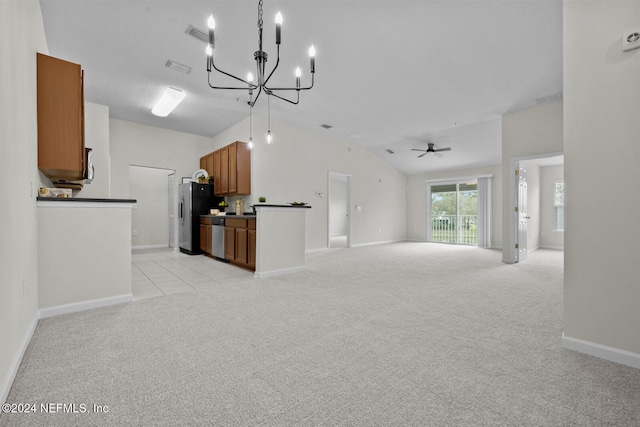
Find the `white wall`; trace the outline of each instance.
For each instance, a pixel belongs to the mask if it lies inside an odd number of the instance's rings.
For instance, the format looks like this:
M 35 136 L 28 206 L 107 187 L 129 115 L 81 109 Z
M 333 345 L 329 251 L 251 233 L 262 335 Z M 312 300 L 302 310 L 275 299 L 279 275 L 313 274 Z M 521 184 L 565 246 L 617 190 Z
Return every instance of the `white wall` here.
M 159 128 L 144 125 L 112 118 L 110 122 L 111 192 L 111 198 L 131 198 L 129 186 L 130 181 L 129 174 L 129 165 L 145 166 L 176 171 L 175 200 L 178 200 L 178 184 L 182 182 L 182 177 L 192 177 L 193 173 L 199 168 L 199 159 L 203 147 L 211 144 L 210 138 Z M 178 237 L 178 228 L 179 224 L 177 220 L 174 229 L 174 235 Z M 177 218 L 177 202 L 174 208 L 174 214 Z
M 275 137 L 273 144 L 269 145 L 255 138 L 256 143 L 252 153 L 252 195 L 244 198 L 245 207 L 258 202 L 258 197 L 266 196 L 268 203 L 279 204 L 295 201 L 309 202 L 313 207 L 307 211 L 306 224 L 306 250 L 327 248 L 328 224 L 328 199 L 318 197 L 314 194 L 319 191 L 327 195 L 328 171 L 351 174 L 352 204 L 362 206 L 362 211 L 354 213 L 352 220 L 352 246 L 405 239 L 406 177 L 375 154 L 344 139 L 333 138 L 327 134 L 302 130 L 271 119 L 271 129 Z M 213 138 L 213 143 L 203 147 L 199 157 L 236 140 L 248 141 L 250 120 L 246 119 Z M 253 135 L 263 135 L 268 125 L 262 116 L 253 115 Z
M 537 106 L 532 108 L 503 115 L 502 121 L 502 170 L 503 174 L 502 189 L 504 203 L 502 207 L 503 219 L 502 225 L 503 253 L 503 261 L 508 262 L 515 262 L 515 221 L 513 214 L 516 205 L 515 194 L 515 161 L 547 154 L 560 154 L 563 150 L 563 102 L 556 102 Z
M 555 219 L 555 206 L 554 204 L 555 182 L 564 180 L 564 165 L 546 166 L 540 168 L 541 176 L 540 201 L 540 217 L 541 221 L 540 228 L 540 247 L 554 249 L 564 249 L 564 231 L 558 231 L 554 229 Z
M 168 246 L 169 241 L 168 192 L 168 175 L 174 171 L 149 167 L 129 166 L 129 179 L 130 197 L 138 200 L 132 212 L 132 247 Z
M 110 171 L 109 150 L 110 143 L 109 130 L 109 107 L 89 102 L 85 102 L 85 146 L 92 149 L 92 156 L 95 172 L 95 177 L 91 184 L 85 184 L 83 189 L 74 194 L 74 197 L 91 198 L 109 198 Z
M 37 320 L 38 298 L 37 221 L 36 203 L 37 189 L 41 185 L 37 162 L 36 52 L 48 53 L 39 2 L 35 0 L 1 0 L 0 5 L 0 97 L 0 218 L 2 225 L 0 241 L 0 403 L 5 401 L 10 387 Z
M 617 349 L 635 354 L 635 366 L 640 367 L 640 291 L 638 269 L 638 243 L 640 239 L 640 188 L 637 177 L 640 158 L 640 50 L 621 52 L 622 32 L 640 27 L 640 1 L 607 1 L 565 1 L 563 13 L 564 41 L 564 140 L 566 193 L 564 335 L 572 340 L 581 340 L 583 351 Z
M 502 242 L 502 171 L 500 165 L 496 165 L 476 169 L 460 170 L 427 174 L 415 175 L 407 177 L 407 237 L 409 240 L 426 241 L 427 237 L 427 185 L 425 181 L 429 180 L 484 175 L 489 174 L 493 174 L 492 187 L 492 237 L 493 247 L 499 248 Z

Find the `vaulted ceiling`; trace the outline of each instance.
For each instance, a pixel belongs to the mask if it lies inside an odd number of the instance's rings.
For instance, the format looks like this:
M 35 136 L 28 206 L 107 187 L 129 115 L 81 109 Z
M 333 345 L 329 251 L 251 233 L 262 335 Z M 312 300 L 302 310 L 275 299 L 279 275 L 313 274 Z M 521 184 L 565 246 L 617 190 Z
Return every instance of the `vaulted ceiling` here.
M 281 61 L 272 81 L 276 86 L 294 85 L 293 71 L 298 64 L 303 71 L 303 86 L 309 75 L 307 49 L 312 43 L 316 48 L 316 84 L 311 91 L 303 92 L 298 106 L 271 99 L 271 118 L 314 131 L 343 138 L 374 151 L 407 175 L 496 164 L 501 161 L 501 116 L 508 112 L 559 99 L 562 91 L 562 0 L 359 1 L 303 0 L 264 0 L 264 47 L 269 55 L 268 67 L 275 65 L 274 16 L 279 10 L 283 14 Z M 188 1 L 41 0 L 45 31 L 51 55 L 81 64 L 85 72 L 85 100 L 109 106 L 111 117 L 211 137 L 249 116 L 247 92 L 210 90 L 207 81 L 205 43 L 186 33 L 190 25 L 206 33 L 206 20 L 211 13 L 216 17 L 216 62 L 227 71 L 243 76 L 255 69 L 253 54 L 257 47 L 257 1 Z M 186 99 L 166 119 L 153 116 L 149 111 L 168 85 L 186 91 Z M 428 155 L 421 158 L 411 148 L 427 148 L 427 142 L 453 149 L 442 157 Z M 193 68 L 188 74 L 165 67 L 169 59 Z M 260 97 L 254 113 L 266 115 L 266 98 Z M 220 77 L 220 84 L 233 83 Z

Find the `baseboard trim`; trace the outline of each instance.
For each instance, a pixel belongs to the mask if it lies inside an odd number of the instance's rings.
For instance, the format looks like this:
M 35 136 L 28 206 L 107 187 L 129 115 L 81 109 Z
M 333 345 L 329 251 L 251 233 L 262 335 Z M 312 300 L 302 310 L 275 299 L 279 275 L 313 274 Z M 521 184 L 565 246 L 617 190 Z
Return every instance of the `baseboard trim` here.
M 354 244 L 350 246 L 352 247 L 364 247 L 371 246 L 388 244 L 401 242 L 408 241 L 405 239 L 401 240 L 397 240 L 381 241 L 365 243 Z
M 311 254 L 316 253 L 325 252 L 329 250 L 329 248 L 317 248 L 315 249 L 311 249 L 305 250 L 305 254 Z
M 260 278 L 268 278 L 282 275 L 305 270 L 307 268 L 304 266 L 297 266 L 299 267 L 294 267 L 282 269 L 263 272 L 255 272 L 253 277 Z
M 12 363 L 8 372 L 8 376 L 5 380 L 0 389 L 0 404 L 4 404 L 8 396 L 26 351 L 36 329 L 39 319 L 37 311 L 36 314 L 21 346 L 19 353 Z
M 564 251 L 564 247 L 560 246 L 554 246 L 542 245 L 541 244 L 540 249 L 556 250 L 560 251 Z
M 115 305 L 133 301 L 133 294 L 127 294 L 111 297 L 62 305 L 44 308 L 39 310 L 40 316 L 41 319 L 66 314 Z
M 562 339 L 562 344 L 564 348 L 600 358 L 606 360 L 625 365 L 635 368 L 640 369 L 640 354 L 635 353 L 583 340 L 566 336 L 563 332 Z
M 136 246 L 132 246 L 132 250 L 136 250 L 155 249 L 163 249 L 161 248 L 169 249 L 170 247 L 166 244 L 162 245 L 146 245 Z

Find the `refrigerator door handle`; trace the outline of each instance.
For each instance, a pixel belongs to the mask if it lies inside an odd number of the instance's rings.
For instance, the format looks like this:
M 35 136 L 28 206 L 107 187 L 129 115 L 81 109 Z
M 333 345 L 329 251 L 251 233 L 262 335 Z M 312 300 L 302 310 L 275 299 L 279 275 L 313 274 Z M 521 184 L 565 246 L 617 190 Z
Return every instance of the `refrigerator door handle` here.
M 182 200 L 179 204 L 179 218 L 182 224 L 184 222 L 183 209 L 183 202 Z

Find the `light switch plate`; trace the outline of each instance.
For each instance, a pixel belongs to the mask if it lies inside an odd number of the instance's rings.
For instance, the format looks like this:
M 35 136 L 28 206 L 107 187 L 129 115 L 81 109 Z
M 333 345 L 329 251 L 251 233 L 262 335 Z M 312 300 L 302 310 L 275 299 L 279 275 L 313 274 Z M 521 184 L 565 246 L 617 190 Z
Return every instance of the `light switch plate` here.
M 622 48 L 624 52 L 629 51 L 635 49 L 640 48 L 640 29 L 636 29 L 631 31 L 625 32 L 622 37 Z

